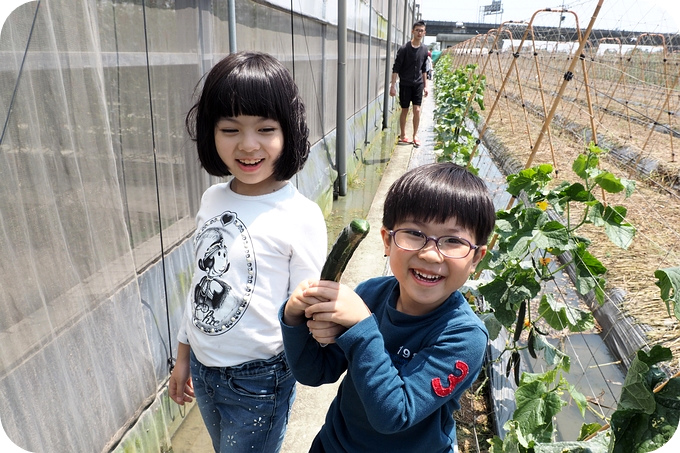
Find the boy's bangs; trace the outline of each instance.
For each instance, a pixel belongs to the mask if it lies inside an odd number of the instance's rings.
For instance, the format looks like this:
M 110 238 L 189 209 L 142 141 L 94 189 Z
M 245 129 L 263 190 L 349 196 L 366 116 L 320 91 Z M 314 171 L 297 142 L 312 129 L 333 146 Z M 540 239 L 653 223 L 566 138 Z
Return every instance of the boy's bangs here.
M 481 220 L 479 208 L 485 205 L 486 193 L 481 189 L 470 184 L 471 178 L 462 178 L 454 183 L 447 181 L 452 175 L 442 172 L 429 178 L 413 177 L 400 188 L 400 196 L 395 198 L 393 208 L 395 224 L 415 219 L 426 222 L 444 223 L 453 219 L 461 226 L 471 231 L 486 230 L 489 226 L 480 224 Z
M 425 222 L 430 222 L 443 223 L 453 218 L 459 219 L 462 223 L 466 223 L 464 219 L 469 219 L 469 215 L 472 203 L 472 200 L 463 193 L 456 191 L 448 191 L 441 186 L 437 186 L 429 184 L 424 184 L 419 188 L 409 192 L 404 196 L 402 207 L 397 211 L 408 212 L 411 217 L 421 219 Z M 467 227 L 470 225 L 463 225 Z

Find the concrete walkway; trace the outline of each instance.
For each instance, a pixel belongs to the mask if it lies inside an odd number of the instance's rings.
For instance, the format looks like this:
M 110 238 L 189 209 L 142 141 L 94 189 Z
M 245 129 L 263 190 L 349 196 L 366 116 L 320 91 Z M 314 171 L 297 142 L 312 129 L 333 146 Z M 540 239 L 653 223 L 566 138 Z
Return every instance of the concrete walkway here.
M 360 282 L 371 277 L 388 274 L 387 258 L 383 258 L 382 242 L 379 231 L 382 221 L 382 212 L 385 195 L 393 181 L 408 169 L 434 161 L 433 146 L 433 121 L 434 101 L 432 94 L 423 100 L 419 135 L 421 145 L 418 149 L 410 145 L 395 145 L 393 153 L 384 173 L 367 216 L 371 228 L 369 233 L 359 246 L 344 271 L 341 282 L 353 288 Z M 310 387 L 298 384 L 296 398 L 281 453 L 305 453 L 324 422 L 327 409 L 337 392 L 338 383 L 318 387 Z M 186 418 L 172 439 L 172 448 L 174 453 L 207 453 L 212 451 L 210 439 L 197 407 L 192 407 L 188 412 Z M 407 136 L 411 136 L 412 124 L 410 114 L 407 123 Z

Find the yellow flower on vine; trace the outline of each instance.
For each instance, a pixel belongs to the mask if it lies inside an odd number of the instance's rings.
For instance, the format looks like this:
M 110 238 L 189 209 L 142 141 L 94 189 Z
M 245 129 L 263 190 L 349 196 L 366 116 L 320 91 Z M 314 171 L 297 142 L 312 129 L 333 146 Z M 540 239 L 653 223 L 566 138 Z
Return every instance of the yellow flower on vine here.
M 536 205 L 538 208 L 544 211 L 548 209 L 549 204 L 547 201 L 543 200 L 544 201 L 537 202 Z
M 551 262 L 551 258 L 547 257 L 548 258 L 539 258 L 539 262 L 541 266 L 546 266 Z

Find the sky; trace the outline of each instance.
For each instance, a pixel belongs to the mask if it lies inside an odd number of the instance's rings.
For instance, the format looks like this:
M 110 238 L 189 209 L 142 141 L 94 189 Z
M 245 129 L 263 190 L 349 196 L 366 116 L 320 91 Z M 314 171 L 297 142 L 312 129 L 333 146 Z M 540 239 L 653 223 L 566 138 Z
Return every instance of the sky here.
M 534 12 L 546 8 L 561 9 L 563 4 L 565 9 L 575 12 L 578 16 L 579 28 L 586 29 L 596 9 L 599 0 L 501 0 L 503 14 L 480 16 L 480 8 L 492 4 L 492 0 L 467 0 L 463 1 L 439 0 L 415 0 L 419 4 L 423 20 L 444 20 L 498 24 L 508 21 L 521 22 L 529 22 Z M 595 29 L 613 29 L 662 33 L 677 33 L 680 29 L 680 0 L 604 0 L 594 26 Z M 559 13 L 538 13 L 534 20 L 533 25 L 556 25 L 559 19 Z

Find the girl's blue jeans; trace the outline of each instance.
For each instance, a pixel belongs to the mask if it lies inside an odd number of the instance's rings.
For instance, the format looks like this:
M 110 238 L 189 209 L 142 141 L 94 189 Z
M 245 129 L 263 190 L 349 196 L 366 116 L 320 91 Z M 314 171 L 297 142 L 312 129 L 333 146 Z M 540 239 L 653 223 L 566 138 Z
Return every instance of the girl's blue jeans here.
M 269 359 L 247 362 L 237 366 L 223 368 L 207 367 L 200 363 L 192 352 L 190 361 L 193 384 L 197 403 L 216 452 L 221 453 L 249 452 L 275 453 L 280 450 L 288 421 L 290 412 L 295 396 L 295 380 L 283 353 Z

